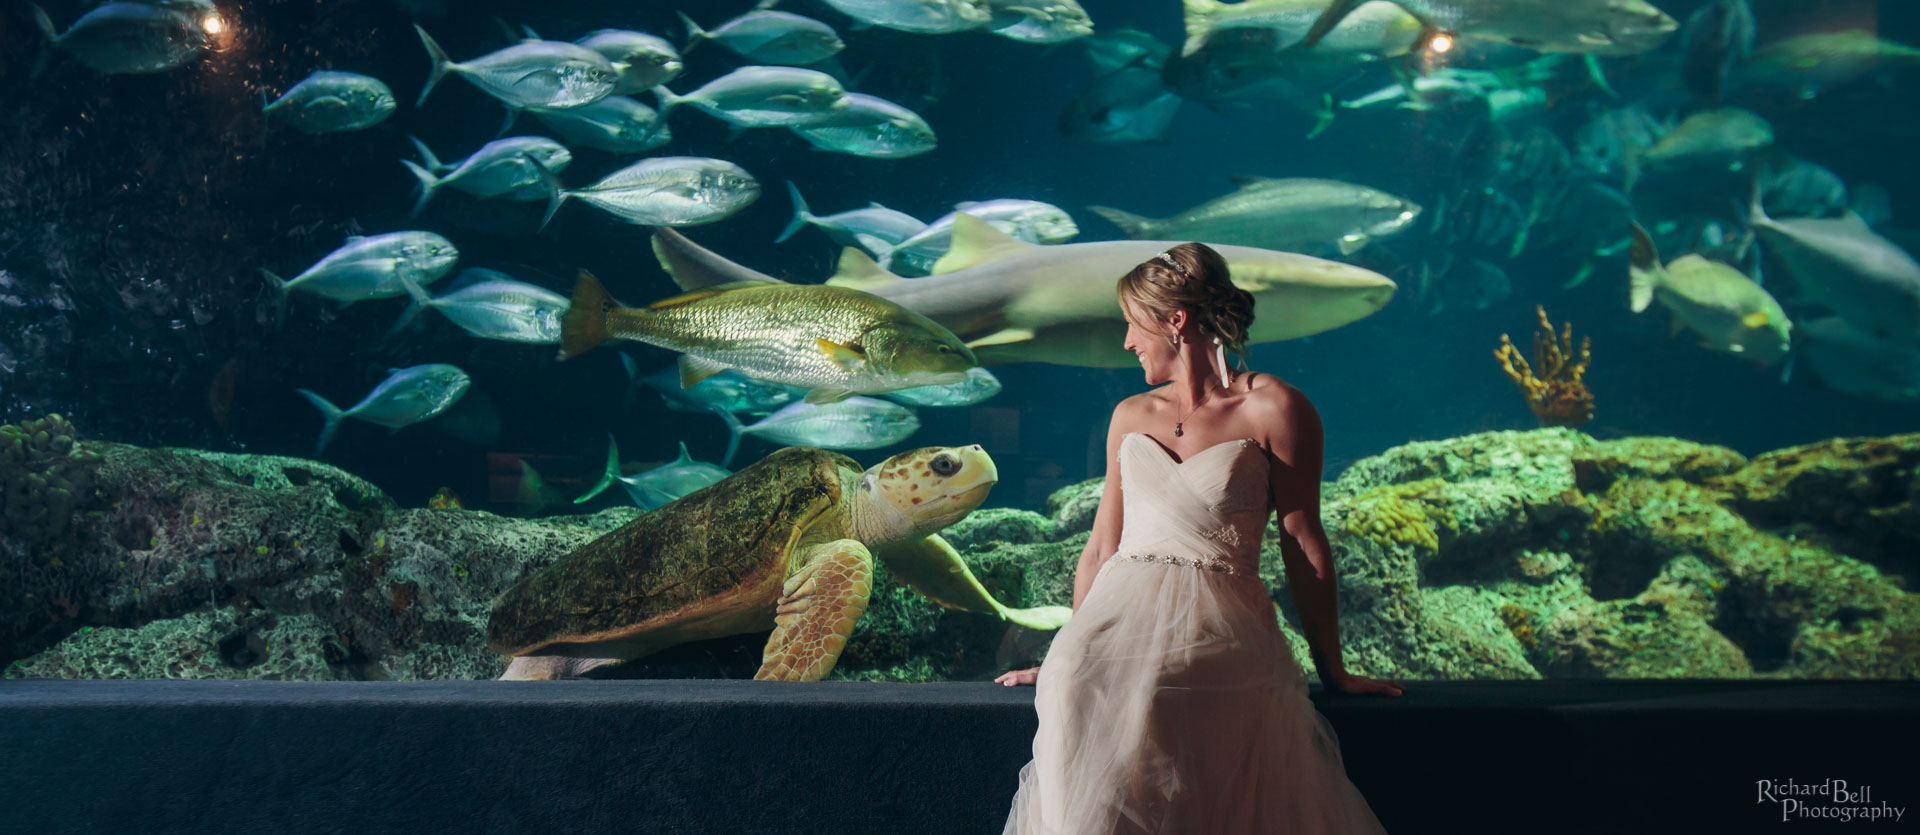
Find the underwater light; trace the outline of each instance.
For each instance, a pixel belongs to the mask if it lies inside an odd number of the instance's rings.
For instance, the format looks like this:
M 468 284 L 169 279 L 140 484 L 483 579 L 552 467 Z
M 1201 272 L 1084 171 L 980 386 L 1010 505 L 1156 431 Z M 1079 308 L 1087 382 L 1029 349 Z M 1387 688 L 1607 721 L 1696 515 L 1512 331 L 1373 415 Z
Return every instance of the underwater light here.
M 1435 54 L 1448 52 L 1453 47 L 1453 40 L 1452 36 L 1442 33 L 1437 33 L 1431 39 L 1429 43 L 1429 49 Z
M 200 22 L 205 32 L 210 35 L 218 35 L 224 30 L 224 24 L 221 18 L 217 15 L 209 15 Z

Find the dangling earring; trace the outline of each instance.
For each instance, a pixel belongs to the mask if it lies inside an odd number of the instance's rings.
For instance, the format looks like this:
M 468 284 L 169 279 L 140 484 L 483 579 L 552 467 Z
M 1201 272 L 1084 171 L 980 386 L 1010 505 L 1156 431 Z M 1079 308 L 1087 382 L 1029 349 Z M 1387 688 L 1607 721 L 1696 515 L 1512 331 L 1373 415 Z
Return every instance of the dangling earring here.
M 1219 369 L 1223 388 L 1230 388 L 1229 371 L 1225 358 L 1224 342 L 1216 335 L 1213 340 L 1215 347 L 1214 351 L 1215 361 Z

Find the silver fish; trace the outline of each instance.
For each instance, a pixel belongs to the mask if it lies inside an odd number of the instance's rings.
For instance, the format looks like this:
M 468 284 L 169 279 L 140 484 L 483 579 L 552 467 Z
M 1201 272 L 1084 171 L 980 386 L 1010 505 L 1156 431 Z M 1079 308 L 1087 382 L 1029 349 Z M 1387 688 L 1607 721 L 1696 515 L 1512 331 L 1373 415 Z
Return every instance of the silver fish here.
M 802 125 L 791 126 L 791 130 L 818 149 L 871 158 L 892 159 L 910 157 L 933 150 L 937 145 L 937 136 L 922 117 L 907 108 L 878 97 L 859 93 L 849 93 L 843 100 L 845 107 L 837 108 L 832 114 Z
M 1803 218 L 1776 220 L 1767 215 L 1761 203 L 1757 180 L 1749 209 L 1749 225 L 1770 254 L 1786 264 L 1802 300 L 1822 304 L 1874 339 L 1920 348 L 1920 263 L 1898 246 L 1873 231 L 1851 210 L 1837 218 Z
M 1636 54 L 1658 47 L 1678 29 L 1678 21 L 1643 0 L 1397 0 L 1397 4 L 1432 28 L 1458 36 L 1493 41 L 1543 52 L 1581 53 L 1614 56 Z M 1360 5 L 1364 0 L 1333 0 L 1298 46 L 1311 49 Z
M 1162 68 L 1172 48 L 1147 32 L 1130 27 L 1098 33 L 1082 41 L 1095 75 L 1105 75 L 1138 61 L 1149 67 Z
M 1798 158 L 1789 158 L 1777 168 L 1769 164 L 1762 179 L 1762 202 L 1767 214 L 1774 217 L 1834 217 L 1843 214 L 1849 206 L 1848 191 L 1842 179 L 1824 167 Z
M 986 0 L 993 14 L 987 26 L 996 34 L 1021 42 L 1045 44 L 1061 43 L 1089 36 L 1094 32 L 1093 22 L 1084 8 L 1075 0 Z
M 701 157 L 658 157 L 645 160 L 612 173 L 592 185 L 579 189 L 556 189 L 561 201 L 575 197 L 631 223 L 649 226 L 693 226 L 726 218 L 758 199 L 761 185 L 744 169 L 728 161 Z M 559 207 L 557 200 L 548 215 L 548 219 Z
M 844 49 L 844 44 L 831 26 L 814 19 L 782 11 L 752 11 L 729 20 L 710 30 L 704 29 L 684 13 L 678 13 L 688 33 L 688 51 L 701 40 L 712 40 L 756 64 L 807 65 L 828 59 Z
M 681 370 L 676 363 L 644 378 L 642 382 L 657 390 L 670 409 L 689 412 L 725 411 L 763 416 L 803 396 L 807 390 L 798 387 L 754 379 L 734 369 L 727 369 L 703 379 L 691 386 L 683 387 Z M 631 357 L 622 352 L 623 361 L 629 365 L 629 374 L 633 374 Z
M 488 94 L 512 106 L 558 108 L 573 107 L 591 103 L 613 93 L 620 76 L 613 64 L 598 52 L 579 45 L 553 41 L 528 40 L 466 62 L 453 63 L 435 40 L 418 23 L 414 26 L 434 65 L 415 105 L 420 105 L 448 72 L 458 73 Z
M 677 79 L 684 68 L 679 52 L 666 40 L 647 33 L 628 30 L 604 29 L 594 31 L 576 40 L 575 44 L 599 53 L 610 62 L 618 75 L 612 95 L 630 95 L 646 91 Z
M 1164 89 L 1161 70 L 1143 66 L 1129 66 L 1095 80 L 1068 104 L 1059 117 L 1059 130 L 1063 135 L 1083 141 L 1109 143 L 1152 142 L 1165 144 L 1167 131 L 1184 99 Z
M 1863 333 L 1840 316 L 1828 316 L 1802 323 L 1800 330 L 1804 338 L 1799 348 L 1825 386 L 1843 393 L 1900 403 L 1920 402 L 1920 348 L 1878 339 Z
M 511 199 L 540 199 L 559 200 L 546 189 L 548 178 L 541 173 L 540 166 L 550 173 L 564 170 L 572 160 L 569 150 L 550 139 L 530 136 L 501 139 L 489 143 L 456 164 L 441 163 L 424 143 L 409 136 L 422 158 L 421 165 L 405 159 L 401 161 L 420 181 L 422 189 L 410 216 L 416 216 L 442 187 L 452 187 L 481 198 L 507 196 Z
M 1698 333 L 1705 348 L 1736 355 L 1767 367 L 1785 358 L 1791 344 L 1792 323 L 1773 296 L 1745 275 L 1728 265 L 1691 253 L 1662 266 L 1653 241 L 1637 223 L 1632 225 L 1634 241 L 1630 256 L 1630 310 L 1640 314 L 1656 299 L 1673 314 L 1675 331 L 1684 326 Z
M 882 265 L 891 270 L 927 271 L 950 250 L 958 215 L 965 214 L 983 221 L 1001 232 L 1030 243 L 1055 244 L 1069 240 L 1079 233 L 1077 225 L 1064 210 L 1050 203 L 1024 199 L 996 199 L 958 203 L 954 211 L 930 223 L 924 230 L 883 253 L 875 253 Z
M 729 425 L 730 438 L 728 452 L 723 461 L 730 462 L 741 435 L 754 435 L 779 444 L 837 449 L 878 449 L 900 443 L 920 428 L 920 420 L 911 408 L 882 399 L 863 396 L 854 396 L 836 402 L 821 404 L 796 401 L 751 425 L 744 425 L 730 413 L 720 412 Z
M 316 456 L 327 446 L 340 422 L 347 418 L 355 418 L 395 429 L 432 419 L 448 409 L 466 393 L 471 383 L 470 377 L 458 367 L 446 364 L 424 364 L 401 369 L 390 369 L 391 374 L 353 407 L 343 410 L 315 392 L 305 389 L 296 389 L 323 413 L 325 422 L 316 447 Z
M 736 69 L 683 96 L 675 94 L 663 86 L 654 88 L 663 116 L 680 105 L 690 105 L 739 127 L 802 126 L 819 122 L 848 107 L 847 93 L 838 81 L 826 73 L 795 67 L 748 66 Z
M 882 248 L 889 248 L 925 229 L 927 224 L 908 215 L 874 203 L 866 207 L 824 216 L 813 215 L 796 187 L 790 181 L 788 185 L 795 209 L 794 217 L 775 242 L 780 244 L 808 225 L 818 226 L 840 246 L 860 246 L 866 249 L 872 241 Z
M 723 467 L 693 460 L 683 441 L 679 443 L 679 454 L 676 459 L 661 466 L 632 475 L 623 475 L 616 441 L 609 433 L 609 449 L 606 467 L 601 480 L 584 494 L 574 500 L 575 504 L 586 502 L 616 483 L 621 484 L 636 505 L 648 510 L 656 509 L 695 491 L 725 479 L 733 473 Z
M 671 141 L 672 135 L 670 128 L 654 109 L 628 96 L 613 95 L 599 101 L 578 107 L 562 109 L 529 108 L 530 112 L 569 143 L 616 153 L 636 154 L 655 149 Z
M 297 290 L 350 303 L 359 300 L 407 295 L 406 281 L 425 287 L 446 274 L 458 260 L 459 252 L 450 241 L 434 233 L 422 231 L 404 231 L 366 237 L 355 236 L 291 280 L 284 280 L 264 268 L 260 272 L 271 281 L 279 292 L 279 305 L 284 308 L 287 293 Z
M 197 16 L 147 3 L 111 2 L 93 9 L 75 21 L 64 33 L 58 33 L 44 10 L 32 3 L 26 3 L 48 45 L 35 62 L 31 75 L 35 78 L 45 71 L 56 49 L 67 53 L 93 71 L 104 74 L 137 74 L 163 72 L 179 67 L 196 57 L 208 47 L 208 33 Z
M 991 23 L 992 11 L 985 0 L 823 0 L 831 7 L 866 24 L 920 34 L 942 34 L 981 28 Z
M 472 335 L 487 339 L 536 344 L 560 344 L 562 319 L 570 305 L 569 298 L 540 286 L 516 280 L 500 272 L 479 268 L 462 271 L 452 290 L 431 298 L 419 284 L 407 281 L 403 286 L 414 299 L 391 330 L 398 331 L 412 321 L 423 309 L 435 309 Z
M 374 77 L 349 72 L 318 71 L 299 82 L 277 99 L 263 108 L 263 112 L 289 122 L 304 133 L 315 134 L 360 130 L 384 121 L 396 108 L 395 98 L 386 84 Z
M 1088 207 L 1124 230 L 1129 238 L 1191 240 L 1311 253 L 1336 252 L 1350 255 L 1375 240 L 1399 234 L 1418 218 L 1423 208 L 1410 200 L 1360 185 L 1331 180 L 1300 178 L 1279 179 L 1235 178 L 1242 188 L 1166 219 L 1151 219 L 1103 206 Z
M 965 380 L 949 384 L 924 386 L 881 393 L 883 397 L 912 406 L 952 407 L 973 405 L 991 398 L 1002 390 L 1001 382 L 987 369 L 976 366 L 967 370 Z
M 1725 107 L 1692 114 L 1641 154 L 1637 162 L 1644 165 L 1724 167 L 1728 170 L 1740 170 L 1756 153 L 1774 144 L 1774 133 L 1770 124 L 1757 114 L 1741 108 Z

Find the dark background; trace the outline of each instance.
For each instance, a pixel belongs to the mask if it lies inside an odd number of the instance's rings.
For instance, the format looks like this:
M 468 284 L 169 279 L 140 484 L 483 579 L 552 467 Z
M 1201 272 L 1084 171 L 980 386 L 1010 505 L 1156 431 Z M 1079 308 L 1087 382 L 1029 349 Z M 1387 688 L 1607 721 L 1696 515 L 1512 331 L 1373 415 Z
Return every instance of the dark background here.
M 321 418 L 293 389 L 310 387 L 347 408 L 396 366 L 450 361 L 474 376 L 474 391 L 449 417 L 397 432 L 348 420 L 324 456 L 415 506 L 446 485 L 475 507 L 524 513 L 513 477 L 523 456 L 568 496 L 596 478 L 610 430 L 628 461 L 668 461 L 683 438 L 699 460 L 717 460 L 726 440 L 719 420 L 667 410 L 645 389 L 631 396 L 615 348 L 556 364 L 552 348 L 476 340 L 439 316 L 392 338 L 385 334 L 404 302 L 382 299 L 345 307 L 296 293 L 279 328 L 261 267 L 290 278 L 353 235 L 417 228 L 443 233 L 462 249 L 461 267 L 487 266 L 567 292 L 578 268 L 594 271 L 622 301 L 638 305 L 674 291 L 649 251 L 646 230 L 570 204 L 545 232 L 534 232 L 541 206 L 441 195 L 416 222 L 407 220 L 415 182 L 398 163 L 418 135 L 443 159 L 459 159 L 495 135 L 502 108 L 463 79 L 447 78 L 423 107 L 412 106 L 430 65 L 405 11 L 385 0 L 267 0 L 219 7 L 234 32 L 224 49 L 168 74 L 104 77 L 61 57 L 42 78 L 27 77 L 43 42 L 24 4 L 0 7 L 0 417 L 11 422 L 57 412 L 71 416 L 85 438 L 268 454 L 311 456 Z M 672 115 L 674 142 L 654 153 L 722 156 L 759 177 L 765 195 L 738 215 L 687 234 L 733 259 L 784 279 L 821 281 L 838 252 L 817 230 L 772 244 L 791 214 L 783 183 L 790 179 L 822 215 L 877 201 L 930 221 L 960 201 L 1020 196 L 1057 203 L 1076 217 L 1086 241 L 1121 237 L 1085 207 L 1097 203 L 1159 217 L 1221 194 L 1234 174 L 1345 178 L 1431 204 L 1452 152 L 1445 117 L 1393 111 L 1346 114 L 1309 142 L 1309 119 L 1269 103 L 1219 112 L 1187 103 L 1164 144 L 1086 145 L 1060 135 L 1057 115 L 1092 75 L 1079 45 L 1033 46 L 978 32 L 936 37 L 848 27 L 848 19 L 816 1 L 792 0 L 780 6 L 836 25 L 850 46 L 838 59 L 856 88 L 916 108 L 941 135 L 938 151 L 891 162 L 816 152 L 784 130 L 749 130 L 729 140 L 725 125 L 690 108 Z M 1418 312 L 1407 293 L 1372 318 L 1311 339 L 1257 346 L 1252 367 L 1280 375 L 1313 396 L 1327 428 L 1327 478 L 1358 459 L 1407 441 L 1537 424 L 1491 355 L 1503 331 L 1527 346 L 1537 303 L 1593 343 L 1594 436 L 1672 435 L 1755 453 L 1833 436 L 1883 434 L 1920 429 L 1920 407 L 1855 398 L 1821 388 L 1803 361 L 1790 379 L 1668 335 L 1665 312 L 1628 313 L 1624 259 L 1603 263 L 1583 286 L 1561 290 L 1577 260 L 1546 250 L 1509 264 L 1515 294 L 1483 311 Z M 1137 370 L 996 366 L 1006 392 L 974 409 L 921 409 L 924 428 L 904 445 L 983 443 L 1001 464 L 994 504 L 1038 507 L 1052 487 L 1097 474 L 1110 405 L 1144 387 Z M 1781 146 L 1856 183 L 1880 183 L 1893 195 L 1896 224 L 1910 227 L 1920 175 L 1910 148 L 1919 135 L 1908 71 L 1861 81 L 1810 100 L 1741 100 L 1773 121 Z M 560 40 L 612 26 L 681 37 L 670 3 L 555 3 L 474 2 L 419 19 L 457 61 L 505 46 L 496 16 Z M 370 131 L 311 137 L 261 120 L 260 104 L 319 68 L 365 72 L 389 82 L 401 106 Z M 1920 27 L 1903 3 L 1754 0 L 1762 41 L 1801 31 L 1876 26 L 1892 41 L 1920 42 Z M 1179 44 L 1179 3 L 1087 1 L 1099 29 L 1135 26 Z M 745 62 L 716 45 L 700 46 L 675 89 L 684 92 Z M 1635 76 L 1678 50 L 1678 39 L 1652 55 L 1604 62 L 1624 97 L 1637 96 Z M 563 180 L 581 185 L 626 161 L 579 148 Z M 750 1 L 678 3 L 708 27 L 751 7 Z M 448 430 L 486 422 L 486 403 L 498 412 L 498 437 L 479 443 Z M 645 373 L 671 362 L 672 354 L 635 343 L 624 346 Z M 1339 90 L 1349 99 L 1388 83 L 1379 70 Z M 62 30 L 87 7 L 49 2 L 48 14 Z M 773 448 L 749 438 L 735 468 Z M 1699 4 L 1656 0 L 1681 20 Z M 855 452 L 868 465 L 894 450 Z

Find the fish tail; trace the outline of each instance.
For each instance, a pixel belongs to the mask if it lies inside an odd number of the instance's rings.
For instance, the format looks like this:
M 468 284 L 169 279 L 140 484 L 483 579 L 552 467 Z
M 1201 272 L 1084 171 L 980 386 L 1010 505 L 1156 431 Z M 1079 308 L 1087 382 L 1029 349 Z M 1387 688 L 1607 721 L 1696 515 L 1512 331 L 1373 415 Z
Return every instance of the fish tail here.
M 516 121 L 518 115 L 521 111 L 520 107 L 511 103 L 503 102 L 504 108 L 504 113 L 501 124 L 494 136 L 495 139 L 505 136 L 512 128 Z
M 573 500 L 574 504 L 585 503 L 614 484 L 621 474 L 616 440 L 609 432 L 609 449 L 605 469 L 600 480 L 584 494 Z
M 795 185 L 789 180 L 788 187 L 794 206 L 794 217 L 777 238 L 774 243 L 783 243 L 806 226 L 807 222 L 813 218 L 808 206 Z
M 1214 16 L 1222 5 L 1218 0 L 1183 0 L 1183 7 L 1185 26 L 1187 37 L 1181 53 L 1182 58 L 1190 56 L 1204 47 L 1212 35 L 1214 26 Z
M 531 154 L 523 153 L 523 157 L 540 176 L 549 193 L 549 201 L 540 223 L 539 230 L 544 230 L 563 202 L 573 193 L 563 187 L 556 175 L 539 160 Z
M 403 271 L 397 275 L 412 301 L 389 331 L 389 335 L 396 334 L 413 321 L 421 311 L 433 304 L 433 300 L 422 286 Z
M 626 310 L 616 302 L 592 274 L 583 269 L 579 273 L 570 306 L 562 320 L 562 345 L 557 359 L 565 360 L 591 350 L 607 341 L 607 316 L 610 311 Z
M 33 15 L 37 27 L 47 42 L 36 59 L 30 74 L 30 78 L 37 78 L 43 74 L 54 56 L 58 35 L 47 13 L 37 4 L 28 1 L 27 5 Z
M 325 420 L 315 451 L 317 457 L 328 444 L 346 413 L 317 393 L 304 389 L 296 390 L 321 411 Z
M 284 321 L 288 296 L 290 291 L 290 283 L 272 272 L 264 268 L 260 268 L 259 272 L 268 279 L 275 292 L 276 329 Z
M 685 44 L 679 50 L 682 56 L 688 53 L 703 40 L 709 37 L 709 34 L 684 12 L 676 10 L 677 14 L 682 22 L 687 36 Z
M 1152 221 L 1146 218 L 1123 211 L 1107 207 L 1094 205 L 1087 208 L 1117 226 L 1131 239 L 1141 239 Z
M 678 96 L 663 85 L 657 85 L 650 91 L 656 96 L 659 107 L 657 109 L 660 116 L 664 118 L 670 110 L 684 102 L 686 97 Z
M 424 167 L 409 160 L 401 160 L 402 164 L 408 168 L 421 182 L 421 192 L 410 212 L 409 218 L 417 217 L 423 210 L 426 205 L 437 192 L 442 180 Z
M 1636 313 L 1644 311 L 1650 303 L 1660 270 L 1659 256 L 1649 235 L 1637 222 L 1630 222 L 1632 237 L 1629 266 L 1630 284 L 1630 309 Z
M 728 445 L 719 466 L 723 468 L 729 468 L 736 453 L 745 428 L 738 418 L 723 408 L 712 408 L 714 412 L 720 416 L 727 425 L 729 436 Z
M 432 70 L 416 102 L 416 107 L 422 105 L 432 90 L 451 68 L 452 64 L 447 55 L 432 37 L 420 25 L 414 24 L 415 28 L 432 61 Z

